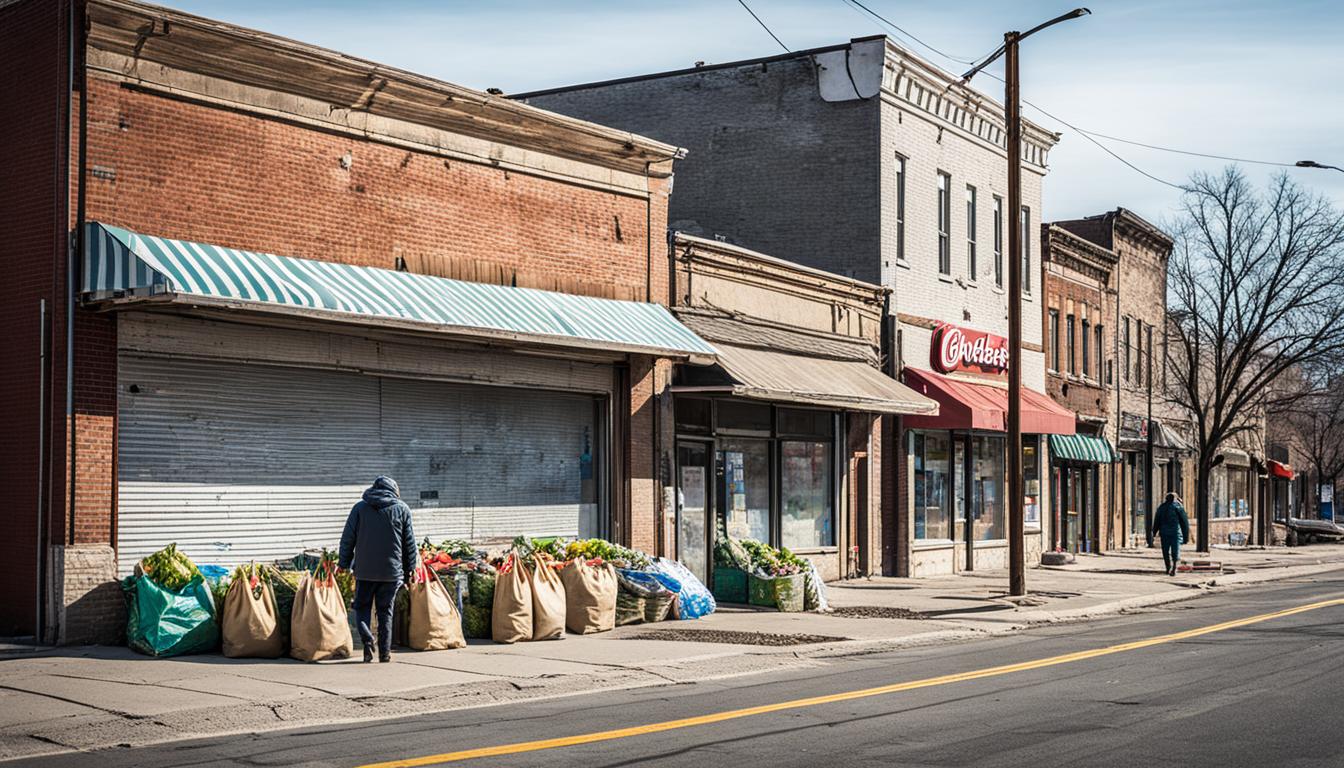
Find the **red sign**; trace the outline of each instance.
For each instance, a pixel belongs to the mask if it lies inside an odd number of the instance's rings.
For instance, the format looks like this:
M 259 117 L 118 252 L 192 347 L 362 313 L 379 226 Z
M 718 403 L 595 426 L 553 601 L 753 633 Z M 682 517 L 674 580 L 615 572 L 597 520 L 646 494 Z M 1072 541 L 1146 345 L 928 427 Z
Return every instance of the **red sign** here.
M 931 348 L 932 366 L 940 372 L 973 371 L 1001 374 L 1007 373 L 1009 351 L 1008 339 L 1000 336 L 971 330 L 948 324 L 944 324 L 935 328 Z

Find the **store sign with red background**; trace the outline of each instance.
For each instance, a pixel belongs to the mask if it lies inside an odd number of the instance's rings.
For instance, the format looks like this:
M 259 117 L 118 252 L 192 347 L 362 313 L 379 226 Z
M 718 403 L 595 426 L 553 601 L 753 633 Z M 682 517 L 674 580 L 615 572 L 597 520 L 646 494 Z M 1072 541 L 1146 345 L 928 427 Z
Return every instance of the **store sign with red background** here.
M 935 327 L 931 347 L 931 364 L 935 370 L 945 373 L 960 371 L 1006 375 L 1008 366 L 1009 346 L 1006 338 L 992 334 L 972 330 L 949 324 L 942 324 Z

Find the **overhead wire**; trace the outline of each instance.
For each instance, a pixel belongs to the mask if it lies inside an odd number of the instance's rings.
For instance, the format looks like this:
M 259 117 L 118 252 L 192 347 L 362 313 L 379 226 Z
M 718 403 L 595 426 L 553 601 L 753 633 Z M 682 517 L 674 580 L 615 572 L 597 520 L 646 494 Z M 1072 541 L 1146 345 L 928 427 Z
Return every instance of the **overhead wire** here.
M 791 49 L 780 40 L 780 39 L 748 5 L 744 0 L 738 0 L 739 3 L 766 32 L 783 48 L 785 52 L 791 52 Z

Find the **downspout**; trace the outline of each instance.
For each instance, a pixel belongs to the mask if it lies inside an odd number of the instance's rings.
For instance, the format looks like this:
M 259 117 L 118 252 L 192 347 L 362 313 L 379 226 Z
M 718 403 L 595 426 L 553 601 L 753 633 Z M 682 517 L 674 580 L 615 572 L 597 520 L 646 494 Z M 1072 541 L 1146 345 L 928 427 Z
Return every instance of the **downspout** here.
M 646 178 L 646 285 L 645 302 L 651 302 L 652 260 L 652 219 L 651 212 L 653 191 L 651 187 L 651 161 L 645 161 L 646 168 L 645 172 Z

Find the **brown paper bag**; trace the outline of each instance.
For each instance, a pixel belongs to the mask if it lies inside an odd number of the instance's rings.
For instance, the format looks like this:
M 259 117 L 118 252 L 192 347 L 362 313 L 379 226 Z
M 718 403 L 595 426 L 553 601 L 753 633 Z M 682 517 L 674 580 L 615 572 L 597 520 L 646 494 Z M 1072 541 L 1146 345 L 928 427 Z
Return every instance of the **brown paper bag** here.
M 617 581 L 614 568 L 609 564 L 590 565 L 580 557 L 565 566 L 561 571 L 566 598 L 566 626 L 570 632 L 584 634 L 608 631 L 614 628 L 616 616 Z
M 550 563 L 540 558 L 534 558 L 529 574 L 533 605 L 533 625 L 530 639 L 534 641 L 560 639 L 564 636 L 566 616 L 566 605 L 565 588 L 557 571 Z
M 504 564 L 509 570 L 502 570 L 497 576 L 494 593 L 492 612 L 492 639 L 499 643 L 513 643 L 532 639 L 533 626 L 533 600 L 526 567 L 516 555 L 510 555 Z
M 260 576 L 261 596 L 255 596 L 249 580 L 250 573 L 237 573 L 227 590 L 220 615 L 223 655 L 230 658 L 279 658 L 283 653 L 283 642 L 275 597 L 269 579 Z
M 346 658 L 353 652 L 353 643 L 345 606 L 334 578 L 329 574 L 320 578 L 306 573 L 297 588 L 294 600 L 291 628 L 291 657 L 305 661 L 315 661 Z
M 416 650 L 443 650 L 461 648 L 466 645 L 463 633 L 461 616 L 456 607 L 456 601 L 436 575 L 426 572 L 421 575 L 425 580 L 409 585 L 410 618 L 408 632 L 408 646 Z

